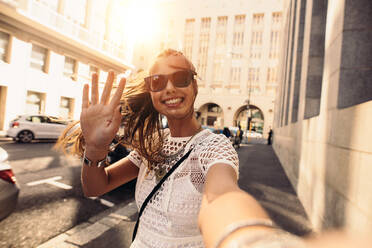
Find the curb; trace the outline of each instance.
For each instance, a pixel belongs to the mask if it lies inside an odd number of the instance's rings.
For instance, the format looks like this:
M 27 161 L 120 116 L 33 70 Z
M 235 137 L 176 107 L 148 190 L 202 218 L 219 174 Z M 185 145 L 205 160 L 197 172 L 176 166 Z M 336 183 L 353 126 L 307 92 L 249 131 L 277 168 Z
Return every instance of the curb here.
M 114 228 L 122 222 L 126 222 L 130 226 L 134 226 L 136 218 L 138 211 L 135 201 L 131 201 L 130 203 L 127 203 L 117 206 L 117 210 L 113 211 L 110 209 L 97 216 L 94 216 L 87 221 L 80 224 L 55 237 L 40 245 L 36 248 L 68 248 L 89 247 L 89 244 L 101 236 L 106 232 Z

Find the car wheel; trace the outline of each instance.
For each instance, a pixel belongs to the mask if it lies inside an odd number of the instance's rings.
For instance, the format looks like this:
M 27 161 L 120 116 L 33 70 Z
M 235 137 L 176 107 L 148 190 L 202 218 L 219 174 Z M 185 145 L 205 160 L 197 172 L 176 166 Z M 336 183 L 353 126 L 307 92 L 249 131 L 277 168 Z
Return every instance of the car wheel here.
M 31 131 L 23 130 L 25 131 L 21 131 L 18 135 L 18 138 L 20 142 L 25 143 L 30 143 L 32 141 L 33 137 L 33 133 Z

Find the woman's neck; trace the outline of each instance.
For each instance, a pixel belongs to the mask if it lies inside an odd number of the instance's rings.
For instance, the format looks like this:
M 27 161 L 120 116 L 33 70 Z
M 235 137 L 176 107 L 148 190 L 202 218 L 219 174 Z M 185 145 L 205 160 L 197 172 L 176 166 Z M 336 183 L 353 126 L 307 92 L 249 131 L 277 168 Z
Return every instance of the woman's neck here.
M 194 117 L 189 120 L 184 120 L 186 119 L 180 120 L 168 120 L 168 124 L 170 131 L 172 137 L 187 137 L 192 136 L 201 130 L 201 126 L 198 122 L 195 117 Z

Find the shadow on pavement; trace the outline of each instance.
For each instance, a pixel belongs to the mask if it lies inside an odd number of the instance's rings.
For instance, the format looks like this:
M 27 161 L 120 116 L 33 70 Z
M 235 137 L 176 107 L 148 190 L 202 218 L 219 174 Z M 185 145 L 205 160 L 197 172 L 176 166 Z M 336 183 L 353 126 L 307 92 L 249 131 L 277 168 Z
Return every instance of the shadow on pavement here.
M 261 143 L 242 145 L 237 151 L 239 156 L 240 164 L 240 171 L 239 186 L 258 200 L 278 226 L 291 233 L 302 236 L 311 233 L 311 225 L 308 220 L 304 209 L 286 175 L 282 167 L 271 146 Z

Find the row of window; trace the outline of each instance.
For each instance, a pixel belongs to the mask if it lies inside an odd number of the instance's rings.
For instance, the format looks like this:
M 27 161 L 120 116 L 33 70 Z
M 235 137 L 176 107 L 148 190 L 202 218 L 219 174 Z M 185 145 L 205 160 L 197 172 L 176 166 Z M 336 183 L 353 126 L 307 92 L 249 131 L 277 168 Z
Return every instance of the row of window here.
M 241 80 L 242 68 L 240 67 L 234 67 L 234 66 L 230 68 L 230 82 L 233 84 L 240 84 Z M 277 67 L 269 67 L 268 69 L 267 67 L 266 82 L 267 84 L 274 85 L 277 83 L 278 77 Z M 260 81 L 260 68 L 249 68 L 248 71 L 248 78 L 247 80 L 249 84 L 253 84 L 251 83 L 258 84 Z M 221 84 L 216 82 L 221 82 L 222 85 L 223 70 L 223 66 L 222 63 L 217 61 L 218 62 L 214 64 L 214 73 L 213 82 L 217 85 Z
M 44 93 L 33 91 L 27 91 L 26 104 L 26 111 L 24 111 L 28 114 L 44 114 L 45 112 L 46 93 Z M 59 117 L 66 119 L 72 119 L 74 113 L 75 99 L 67 97 L 62 96 L 60 99 L 59 112 Z
M 76 81 L 78 80 L 89 81 L 93 73 L 96 73 L 101 75 L 100 81 L 104 81 L 107 74 L 107 72 L 100 70 L 95 66 L 88 64 L 80 62 L 73 58 L 65 55 L 64 60 L 64 65 L 62 73 L 64 76 Z M 36 44 L 32 44 L 31 54 L 29 59 L 31 68 L 47 73 L 49 69 L 49 50 L 46 48 Z M 10 45 L 11 36 L 7 33 L 0 31 L 0 61 L 10 63 L 9 58 Z
M 201 18 L 197 69 L 201 78 L 205 78 L 206 69 L 208 60 L 207 60 L 210 38 L 211 18 Z M 261 59 L 263 47 L 264 14 L 254 14 L 253 17 L 249 55 L 249 58 Z M 227 24 L 228 16 L 217 17 L 216 38 L 216 44 L 215 57 L 219 57 L 225 53 L 227 48 L 226 44 Z M 236 15 L 234 21 L 234 26 L 232 44 L 233 49 L 236 51 L 242 48 L 244 43 L 245 15 Z M 188 58 L 192 58 L 193 44 L 195 23 L 195 19 L 186 19 L 185 23 L 184 42 L 184 53 Z M 280 32 L 278 28 L 274 27 L 271 32 L 270 43 L 269 58 L 273 59 L 278 57 L 279 53 L 279 46 Z M 231 68 L 231 78 L 233 82 L 240 80 L 240 75 L 237 71 L 237 69 Z M 281 22 L 281 13 L 275 13 L 272 14 L 272 23 L 276 23 Z M 221 62 L 214 62 L 214 72 L 221 67 Z M 237 52 L 237 54 L 241 56 L 235 58 L 235 53 L 232 55 L 234 59 L 240 59 L 243 57 L 242 52 Z M 219 80 L 214 77 L 214 81 Z

